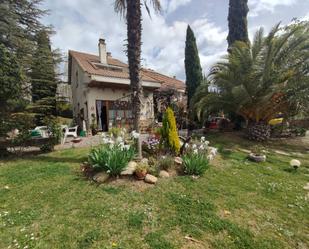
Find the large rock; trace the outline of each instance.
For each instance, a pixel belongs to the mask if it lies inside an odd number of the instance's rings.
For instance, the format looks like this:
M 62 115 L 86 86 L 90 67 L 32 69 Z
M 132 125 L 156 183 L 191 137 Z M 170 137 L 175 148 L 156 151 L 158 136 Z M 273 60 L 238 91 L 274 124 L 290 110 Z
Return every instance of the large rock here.
M 130 161 L 127 166 L 121 173 L 121 175 L 133 175 L 136 169 L 137 165 L 137 163 L 133 161 Z
M 157 181 L 157 177 L 154 176 L 150 174 L 147 174 L 144 180 L 146 182 L 151 184 L 155 184 Z
M 175 163 L 179 165 L 182 165 L 183 161 L 182 158 L 178 157 L 175 157 L 174 160 Z
M 93 176 L 93 180 L 98 183 L 103 183 L 108 180 L 109 176 L 107 173 L 103 172 L 100 172 L 98 173 Z
M 170 176 L 168 172 L 164 170 L 161 170 L 159 173 L 159 177 L 164 178 L 168 178 Z

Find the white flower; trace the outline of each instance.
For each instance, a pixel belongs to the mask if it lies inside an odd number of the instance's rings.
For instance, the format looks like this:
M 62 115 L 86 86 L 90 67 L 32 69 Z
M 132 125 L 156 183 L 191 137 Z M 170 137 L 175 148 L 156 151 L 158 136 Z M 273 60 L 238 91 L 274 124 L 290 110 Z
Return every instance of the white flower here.
M 205 141 L 204 143 L 207 147 L 208 146 L 210 142 L 209 141 Z
M 194 154 L 198 154 L 198 150 L 196 149 L 194 149 L 193 152 Z
M 201 145 L 200 145 L 199 149 L 202 150 L 206 149 L 205 148 L 203 144 Z
M 7 185 L 3 187 L 6 189 L 9 189 L 9 186 Z
M 104 137 L 103 140 L 103 144 L 105 144 L 109 143 L 109 139 Z
M 214 159 L 214 156 L 211 154 L 207 156 L 207 159 L 210 161 Z
M 138 139 L 140 135 L 141 134 L 137 133 L 134 129 L 131 134 L 134 139 Z
M 185 145 L 185 148 L 189 148 L 190 146 L 187 142 Z
M 205 141 L 205 137 L 203 135 L 201 138 L 201 142 L 204 142 Z
M 192 147 L 193 150 L 197 148 L 197 145 L 195 144 L 193 144 Z
M 117 137 L 116 140 L 117 143 L 122 143 L 123 142 L 123 138 L 121 137 Z
M 124 145 L 124 149 L 127 150 L 131 149 L 130 148 L 130 145 Z
M 217 148 L 212 147 L 208 148 L 210 149 L 210 155 L 211 153 L 214 157 L 217 153 Z

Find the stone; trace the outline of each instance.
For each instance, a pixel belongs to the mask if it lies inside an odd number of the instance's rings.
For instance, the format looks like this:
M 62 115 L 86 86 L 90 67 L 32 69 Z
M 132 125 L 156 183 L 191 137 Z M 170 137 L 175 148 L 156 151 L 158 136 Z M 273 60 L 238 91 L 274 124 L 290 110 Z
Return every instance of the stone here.
M 277 154 L 286 156 L 290 156 L 290 153 L 280 150 L 275 150 L 274 152 Z
M 174 160 L 175 163 L 179 165 L 182 165 L 183 161 L 182 158 L 178 157 L 175 157 Z
M 144 180 L 146 182 L 151 184 L 155 184 L 157 181 L 158 180 L 157 177 L 154 176 L 150 174 L 147 174 Z
M 290 162 L 290 165 L 296 169 L 300 167 L 301 166 L 301 162 L 300 161 L 296 159 L 292 159 Z
M 246 149 L 238 148 L 239 151 L 246 153 L 249 153 L 247 154 L 251 153 L 251 151 Z
M 133 161 L 130 161 L 127 166 L 121 173 L 121 175 L 125 176 L 126 175 L 133 175 L 136 169 L 137 165 L 137 163 Z
M 146 158 L 142 158 L 141 161 L 142 164 L 148 164 L 148 159 Z
M 98 173 L 93 176 L 93 180 L 98 183 L 103 183 L 108 180 L 109 176 L 107 173 L 103 172 L 100 172 Z
M 159 177 L 164 178 L 169 178 L 169 176 L 170 176 L 168 172 L 164 170 L 161 170 L 159 173 Z

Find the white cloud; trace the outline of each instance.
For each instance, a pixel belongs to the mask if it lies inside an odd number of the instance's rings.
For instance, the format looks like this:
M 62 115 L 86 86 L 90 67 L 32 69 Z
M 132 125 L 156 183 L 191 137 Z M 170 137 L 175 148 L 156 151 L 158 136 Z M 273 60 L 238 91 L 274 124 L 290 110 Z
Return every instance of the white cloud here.
M 113 4 L 113 0 L 107 0 L 103 3 L 95 0 L 75 0 L 77 1 L 66 0 L 60 1 L 49 1 L 47 6 L 51 11 L 51 15 L 45 19 L 45 23 L 51 23 L 55 26 L 56 34 L 52 38 L 53 46 L 58 47 L 65 52 L 69 49 L 97 54 L 97 44 L 100 36 L 105 38 L 107 42 L 107 48 L 115 58 L 128 61 L 124 52 L 125 48 L 126 30 L 125 20 L 118 15 L 114 13 Z M 174 21 L 167 24 L 165 16 L 153 14 L 151 20 L 144 9 L 143 14 L 142 62 L 144 66 L 149 67 L 171 76 L 175 75 L 179 78 L 184 79 L 184 52 L 187 23 L 183 21 Z M 205 70 L 225 51 L 226 47 L 225 41 L 227 33 L 213 23 L 209 22 L 206 18 L 201 19 L 197 19 L 190 25 L 196 34 L 202 65 Z M 177 5 L 173 0 L 169 2 L 172 9 L 178 7 L 189 0 L 179 1 Z
M 253 1 L 249 1 L 249 5 L 250 9 L 249 15 L 250 17 L 254 17 L 258 16 L 261 12 L 269 11 L 270 12 L 274 12 L 276 7 L 281 5 L 282 6 L 288 6 L 298 3 L 296 2 L 300 0 L 251 0 Z
M 170 0 L 169 2 L 167 11 L 170 13 L 174 11 L 180 7 L 180 6 L 184 6 L 190 3 L 192 1 L 190 0 Z

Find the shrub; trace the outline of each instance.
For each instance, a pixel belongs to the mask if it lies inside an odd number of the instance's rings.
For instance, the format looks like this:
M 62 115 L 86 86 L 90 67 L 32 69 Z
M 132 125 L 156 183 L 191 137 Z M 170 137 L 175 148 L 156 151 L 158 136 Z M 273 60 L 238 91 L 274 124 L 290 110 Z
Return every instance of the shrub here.
M 62 135 L 62 131 L 60 126 L 57 122 L 57 119 L 52 117 L 45 117 L 43 121 L 47 126 L 50 133 L 49 141 L 41 146 L 40 149 L 43 153 L 49 152 L 54 150 L 54 146 L 60 143 Z
M 164 170 L 167 170 L 171 168 L 174 164 L 174 158 L 170 156 L 164 156 L 166 157 L 162 157 L 162 158 L 159 162 L 160 168 Z
M 203 175 L 205 171 L 209 168 L 209 163 L 207 159 L 204 155 L 197 153 L 188 153 L 182 157 L 183 160 L 184 172 L 189 175 Z
M 160 142 L 155 136 L 151 136 L 145 141 L 143 141 L 142 147 L 144 151 L 151 155 L 158 155 L 158 154 L 160 150 L 159 146 Z
M 121 128 L 113 127 L 111 128 L 110 128 L 108 132 L 110 136 L 112 136 L 116 138 L 120 136 L 121 134 L 121 130 L 122 132 Z
M 180 150 L 180 143 L 177 130 L 176 121 L 173 110 L 169 107 L 168 107 L 165 112 L 163 118 L 163 126 L 161 129 L 161 143 L 165 148 L 169 148 L 174 153 L 178 154 Z
M 112 176 L 116 176 L 120 174 L 125 168 L 129 162 L 134 157 L 135 153 L 133 148 L 124 146 L 121 144 L 116 145 L 110 144 L 111 145 L 105 144 L 100 147 L 92 149 L 90 152 L 88 159 L 95 171 L 105 171 Z

